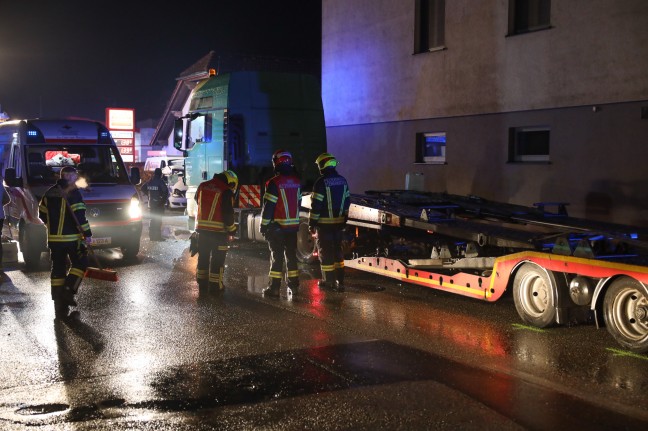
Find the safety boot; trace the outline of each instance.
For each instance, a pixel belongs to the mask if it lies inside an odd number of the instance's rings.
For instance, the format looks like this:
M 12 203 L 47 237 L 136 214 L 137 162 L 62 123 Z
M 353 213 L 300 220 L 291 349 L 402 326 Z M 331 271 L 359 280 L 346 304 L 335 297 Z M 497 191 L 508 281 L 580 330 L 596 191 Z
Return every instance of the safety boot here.
M 266 288 L 264 288 L 262 292 L 263 296 L 268 297 L 279 298 L 280 296 L 280 286 L 281 280 L 279 279 L 271 279 L 271 280 Z
M 299 279 L 297 278 L 289 278 L 288 281 L 287 285 L 293 295 L 297 294 L 299 291 Z
M 319 288 L 325 290 L 334 290 L 334 286 L 335 286 L 334 282 L 329 281 L 325 280 L 319 280 L 318 283 Z

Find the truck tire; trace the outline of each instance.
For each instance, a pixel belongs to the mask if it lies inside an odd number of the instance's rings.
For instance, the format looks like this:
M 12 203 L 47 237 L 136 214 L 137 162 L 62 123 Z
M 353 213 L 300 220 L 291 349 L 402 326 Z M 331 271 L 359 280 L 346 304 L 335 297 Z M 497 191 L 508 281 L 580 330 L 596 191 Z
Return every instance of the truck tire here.
M 30 270 L 39 269 L 41 262 L 41 253 L 46 249 L 47 245 L 46 230 L 40 226 L 34 226 L 27 223 L 21 219 L 19 223 L 19 242 L 20 250 L 22 254 L 26 269 Z
M 513 285 L 513 296 L 516 309 L 520 317 L 525 322 L 541 328 L 550 326 L 555 323 L 556 315 L 556 300 L 555 285 L 552 274 L 548 272 L 544 269 L 532 263 L 525 263 L 520 267 L 516 273 Z
M 140 250 L 140 246 L 141 242 L 139 237 L 137 240 L 129 244 L 123 245 L 120 248 L 123 255 L 124 259 L 128 260 L 132 260 L 136 258 Z
M 297 258 L 302 263 L 310 264 L 315 262 L 317 260 L 316 247 L 315 241 L 311 235 L 308 227 L 308 223 L 306 219 L 301 219 L 297 239 Z
M 627 277 L 621 277 L 612 282 L 605 295 L 603 304 L 604 320 L 608 331 L 618 343 L 629 350 L 639 353 L 648 352 L 648 293 L 643 285 L 633 278 Z

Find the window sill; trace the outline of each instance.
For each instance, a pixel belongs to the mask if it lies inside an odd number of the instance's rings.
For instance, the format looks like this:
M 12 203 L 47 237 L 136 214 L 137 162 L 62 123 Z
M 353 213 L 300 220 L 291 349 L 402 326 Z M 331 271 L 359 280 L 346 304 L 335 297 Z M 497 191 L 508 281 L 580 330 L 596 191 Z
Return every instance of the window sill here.
M 414 165 L 446 165 L 448 164 L 447 161 L 443 161 L 445 162 L 414 162 Z
M 524 35 L 541 31 L 548 30 L 554 28 L 554 27 L 550 25 L 545 25 L 547 26 L 540 26 L 535 28 L 517 31 L 515 32 L 510 32 L 504 37 L 512 37 L 517 36 Z
M 448 49 L 444 44 L 443 46 L 441 46 L 430 48 L 426 50 L 415 52 L 412 54 L 415 55 L 430 53 L 435 52 L 444 51 Z
M 509 164 L 522 165 L 549 165 L 553 163 L 550 161 L 508 161 L 505 163 Z

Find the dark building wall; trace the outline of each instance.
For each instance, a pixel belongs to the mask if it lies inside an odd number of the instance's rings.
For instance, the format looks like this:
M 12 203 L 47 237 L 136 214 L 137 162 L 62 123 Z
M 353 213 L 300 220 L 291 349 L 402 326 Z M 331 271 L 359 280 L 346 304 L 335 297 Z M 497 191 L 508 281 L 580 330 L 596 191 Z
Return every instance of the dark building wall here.
M 339 171 L 348 177 L 352 191 L 360 193 L 366 190 L 405 188 L 407 173 L 423 173 L 425 190 L 480 196 L 488 199 L 525 205 L 541 202 L 568 202 L 569 215 L 639 225 L 648 225 L 648 119 L 641 119 L 641 108 L 648 106 L 648 101 L 597 105 L 597 112 L 590 106 L 430 119 L 377 123 L 326 128 L 329 148 L 340 160 Z M 550 162 L 536 163 L 509 163 L 509 127 L 544 125 L 550 130 Z M 416 133 L 442 130 L 447 136 L 445 164 L 416 163 Z
M 644 164 L 648 157 L 648 119 L 642 119 L 641 108 L 648 109 L 648 55 L 648 2 L 641 0 L 551 1 L 551 27 L 545 30 L 512 36 L 508 35 L 509 0 L 445 0 L 445 46 L 433 52 L 414 53 L 415 1 L 323 0 L 322 67 L 322 96 L 326 119 L 328 149 L 340 159 L 340 171 L 347 175 L 354 191 L 404 187 L 407 172 L 422 172 L 426 189 L 482 196 L 486 198 L 525 205 L 541 201 L 566 201 L 571 215 L 648 226 L 648 172 Z M 512 127 L 545 126 L 550 132 L 548 163 L 509 163 L 509 131 Z M 446 164 L 416 164 L 416 134 L 424 132 L 446 132 Z

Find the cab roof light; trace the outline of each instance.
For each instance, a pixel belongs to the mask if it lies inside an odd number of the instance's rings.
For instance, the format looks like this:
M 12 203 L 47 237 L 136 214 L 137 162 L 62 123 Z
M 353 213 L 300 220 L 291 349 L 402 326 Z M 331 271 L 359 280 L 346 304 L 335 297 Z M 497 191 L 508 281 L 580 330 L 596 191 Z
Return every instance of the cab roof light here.
M 42 133 L 38 128 L 31 126 L 30 128 L 28 125 L 27 132 L 27 143 L 44 143 L 45 141 L 44 135 Z

